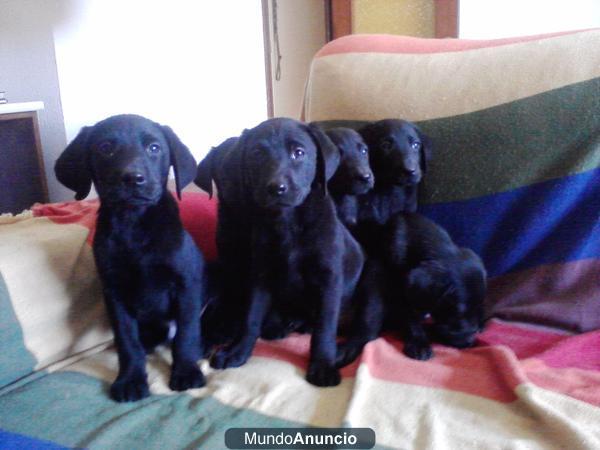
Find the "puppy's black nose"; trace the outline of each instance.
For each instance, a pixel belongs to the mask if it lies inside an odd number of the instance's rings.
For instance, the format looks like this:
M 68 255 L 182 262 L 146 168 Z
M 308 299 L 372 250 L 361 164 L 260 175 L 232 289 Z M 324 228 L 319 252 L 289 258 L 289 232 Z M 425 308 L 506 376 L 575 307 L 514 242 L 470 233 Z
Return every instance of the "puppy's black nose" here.
M 372 175 L 371 174 L 367 172 L 368 173 L 363 173 L 359 175 L 359 179 L 366 182 L 370 180 Z
M 414 175 L 416 173 L 416 169 L 414 168 L 403 168 L 404 172 L 408 175 Z
M 276 196 L 280 196 L 284 194 L 288 189 L 287 185 L 283 183 L 270 183 L 267 188 L 269 193 L 272 195 Z
M 135 172 L 127 172 L 122 175 L 122 180 L 124 184 L 131 186 L 140 186 L 144 184 L 145 184 L 146 180 L 143 174 Z

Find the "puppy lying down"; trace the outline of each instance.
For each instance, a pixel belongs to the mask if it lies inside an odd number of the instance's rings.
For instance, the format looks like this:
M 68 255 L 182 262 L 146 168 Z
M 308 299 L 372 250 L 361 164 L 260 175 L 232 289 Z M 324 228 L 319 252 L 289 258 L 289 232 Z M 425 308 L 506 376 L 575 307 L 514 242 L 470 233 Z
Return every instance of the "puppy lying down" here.
M 384 228 L 384 240 L 390 243 L 382 261 L 368 260 L 357 293 L 357 300 L 360 304 L 348 341 L 338 346 L 337 362 L 339 366 L 347 365 L 357 357 L 366 343 L 374 339 L 383 331 L 400 331 L 405 341 L 404 353 L 411 358 L 425 360 L 432 356 L 431 339 L 460 349 L 473 345 L 476 335 L 483 324 L 483 305 L 486 289 L 486 272 L 482 261 L 472 250 L 455 245 L 446 231 L 432 221 L 417 213 L 397 213 Z

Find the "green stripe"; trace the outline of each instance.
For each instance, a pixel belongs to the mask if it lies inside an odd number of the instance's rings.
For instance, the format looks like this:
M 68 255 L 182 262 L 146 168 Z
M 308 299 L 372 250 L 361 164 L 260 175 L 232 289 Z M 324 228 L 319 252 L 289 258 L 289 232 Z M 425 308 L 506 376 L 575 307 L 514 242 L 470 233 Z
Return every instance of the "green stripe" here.
M 462 200 L 509 190 L 541 181 L 577 174 L 600 166 L 600 78 L 590 80 L 556 89 L 523 99 L 467 114 L 418 122 L 419 127 L 434 141 L 434 155 L 425 181 L 421 200 L 425 203 L 432 203 Z M 350 121 L 326 121 L 324 127 L 341 126 L 359 127 L 364 122 Z
M 2 346 L 0 353 L 0 387 L 4 386 L 26 375 L 32 371 L 36 363 L 35 357 L 25 348 L 22 330 L 14 312 L 7 287 L 1 274 L 0 275 L 0 342 Z
M 108 397 L 108 385 L 100 380 L 75 372 L 56 372 L 40 378 L 11 390 L 0 397 L 0 428 L 5 430 L 55 442 L 64 446 L 104 449 L 154 449 L 192 448 L 225 449 L 224 436 L 226 429 L 234 427 L 303 427 L 303 424 L 271 417 L 249 410 L 230 407 L 212 398 L 195 398 L 187 394 L 155 395 L 138 402 L 121 404 L 111 401 Z

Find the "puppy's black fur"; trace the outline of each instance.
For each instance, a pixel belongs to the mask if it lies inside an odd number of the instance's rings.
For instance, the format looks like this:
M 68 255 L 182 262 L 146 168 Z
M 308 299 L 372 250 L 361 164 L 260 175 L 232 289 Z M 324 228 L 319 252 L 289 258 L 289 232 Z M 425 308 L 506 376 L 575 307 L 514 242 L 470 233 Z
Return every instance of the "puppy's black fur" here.
M 280 118 L 266 121 L 254 128 L 243 133 L 237 144 L 241 153 L 243 186 L 251 196 L 251 270 L 250 277 L 252 289 L 242 334 L 233 345 L 216 352 L 212 360 L 213 366 L 219 368 L 240 366 L 246 362 L 260 333 L 266 315 L 272 307 L 284 317 L 296 317 L 312 325 L 311 353 L 306 379 L 315 385 L 330 386 L 340 383 L 340 375 L 335 367 L 336 335 L 340 311 L 353 292 L 363 265 L 362 249 L 338 219 L 333 202 L 327 193 L 327 183 L 339 163 L 339 153 L 328 137 L 316 127 L 293 120 Z
M 469 249 L 457 247 L 445 230 L 430 220 L 416 213 L 400 213 L 393 216 L 382 229 L 385 241 L 389 243 L 389 248 L 382 260 L 370 260 L 363 276 L 369 282 L 360 284 L 367 292 L 352 335 L 347 342 L 339 346 L 337 361 L 340 366 L 348 364 L 357 357 L 365 344 L 379 335 L 382 330 L 401 331 L 405 340 L 404 353 L 411 358 L 425 360 L 432 356 L 430 340 L 424 324 L 425 318 L 430 315 L 432 320 L 431 331 L 434 339 L 448 345 L 460 348 L 471 346 L 474 342 L 476 334 L 483 325 L 483 304 L 486 288 L 486 273 L 482 262 L 478 256 Z M 374 291 L 370 287 L 376 283 L 379 289 Z
M 386 119 L 363 126 L 359 131 L 369 149 L 369 162 L 372 170 L 376 177 L 376 182 L 374 188 L 361 202 L 362 210 L 360 219 L 374 220 L 380 223 L 385 223 L 394 214 L 399 211 L 415 212 L 417 207 L 417 187 L 427 170 L 427 166 L 432 154 L 432 144 L 428 137 L 413 123 L 397 119 Z
M 387 119 L 371 123 L 358 130 L 368 148 L 369 164 L 374 175 L 374 188 L 358 195 L 336 195 L 336 203 L 339 216 L 357 239 L 363 246 L 370 257 L 379 257 L 382 249 L 387 247 L 386 242 L 382 241 L 381 227 L 397 212 L 416 212 L 418 187 L 427 169 L 427 164 L 431 157 L 432 147 L 430 140 L 412 123 L 396 119 Z M 346 133 L 347 138 L 338 145 L 343 149 L 349 140 L 356 142 L 356 138 Z
M 415 212 L 417 207 L 417 187 L 427 170 L 427 166 L 431 157 L 432 147 L 431 142 L 427 136 L 413 123 L 397 119 L 386 119 L 371 123 L 358 130 L 369 148 L 370 166 L 376 176 L 376 184 L 370 196 L 371 201 L 371 210 L 363 212 L 369 214 L 369 217 L 380 223 L 385 223 L 394 212 L 402 211 Z M 363 204 L 363 210 L 368 205 Z
M 369 161 L 369 149 L 359 133 L 349 128 L 333 128 L 326 132 L 332 141 L 337 147 L 340 153 L 340 165 L 328 185 L 329 189 L 337 208 L 338 214 L 343 223 L 352 227 L 356 225 L 358 218 L 359 196 L 366 204 L 366 199 L 370 197 L 367 193 L 374 187 L 374 178 Z
M 218 258 L 216 265 L 220 280 L 217 292 L 203 316 L 203 330 L 207 355 L 214 346 L 225 344 L 233 340 L 240 330 L 250 289 L 250 252 L 252 220 L 251 215 L 253 201 L 248 190 L 244 188 L 242 173 L 243 157 L 238 137 L 232 137 L 213 148 L 198 165 L 195 183 L 212 197 L 214 180 L 219 201 L 216 239 Z
M 84 127 L 55 163 L 55 172 L 60 182 L 76 192 L 76 199 L 86 198 L 93 182 L 101 201 L 93 246 L 96 263 L 103 286 L 105 302 L 114 333 L 119 359 L 119 374 L 109 390 L 112 398 L 118 401 L 134 401 L 149 395 L 145 366 L 145 354 L 168 338 L 169 321 L 175 320 L 176 332 L 173 342 L 173 364 L 169 385 L 172 390 L 184 390 L 205 385 L 205 379 L 197 364 L 201 347 L 199 322 L 203 298 L 203 258 L 189 234 L 182 227 L 176 202 L 166 187 L 170 166 L 174 168 L 177 192 L 194 179 L 196 166 L 193 156 L 169 127 L 159 125 L 143 117 L 131 115 L 121 115 L 108 118 L 91 127 Z
M 340 127 L 325 131 L 327 135 L 336 146 L 340 154 L 340 162 L 333 176 L 328 182 L 328 189 L 337 207 L 338 214 L 356 215 L 356 196 L 367 192 L 373 187 L 374 179 L 369 163 L 368 149 L 361 136 L 353 129 Z M 268 339 L 276 339 L 284 337 L 293 331 L 309 332 L 309 325 L 297 318 L 283 317 L 272 309 L 264 322 L 261 337 Z M 339 321 L 345 323 L 348 317 L 353 315 L 349 308 L 343 312 L 343 318 Z M 344 217 L 339 218 L 345 223 Z

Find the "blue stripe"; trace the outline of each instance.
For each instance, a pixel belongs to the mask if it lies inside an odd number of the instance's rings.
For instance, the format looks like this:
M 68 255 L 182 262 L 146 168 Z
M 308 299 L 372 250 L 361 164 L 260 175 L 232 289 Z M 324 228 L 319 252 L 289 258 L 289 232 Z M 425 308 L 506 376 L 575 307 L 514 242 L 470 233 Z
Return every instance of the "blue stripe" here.
M 7 432 L 0 429 L 0 450 L 34 450 L 61 450 L 66 448 L 48 441 L 37 439 L 19 434 Z
M 490 277 L 545 264 L 565 262 L 590 258 L 600 258 L 600 168 L 575 175 L 551 180 L 500 193 L 462 201 L 422 205 L 421 212 L 447 229 L 457 244 L 471 248 L 483 258 Z

